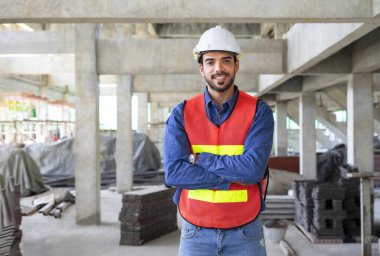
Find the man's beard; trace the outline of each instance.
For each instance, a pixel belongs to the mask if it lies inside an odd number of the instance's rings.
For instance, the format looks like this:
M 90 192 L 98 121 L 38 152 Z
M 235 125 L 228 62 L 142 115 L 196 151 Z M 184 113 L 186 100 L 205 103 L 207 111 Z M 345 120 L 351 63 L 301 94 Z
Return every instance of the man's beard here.
M 228 90 L 234 83 L 235 74 L 232 74 L 226 84 L 222 87 L 218 86 L 210 79 L 208 79 L 205 75 L 204 77 L 207 83 L 214 91 L 223 92 Z M 223 73 L 216 74 L 219 75 L 230 75 L 227 73 L 221 72 Z M 214 75 L 211 76 L 211 77 L 212 78 Z

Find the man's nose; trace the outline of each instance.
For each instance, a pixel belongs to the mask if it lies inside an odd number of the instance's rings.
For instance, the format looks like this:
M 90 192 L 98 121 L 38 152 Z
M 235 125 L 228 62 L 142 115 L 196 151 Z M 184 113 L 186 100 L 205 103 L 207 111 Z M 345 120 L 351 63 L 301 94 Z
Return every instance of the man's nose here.
M 223 71 L 223 66 L 221 62 L 217 61 L 215 64 L 215 71 Z

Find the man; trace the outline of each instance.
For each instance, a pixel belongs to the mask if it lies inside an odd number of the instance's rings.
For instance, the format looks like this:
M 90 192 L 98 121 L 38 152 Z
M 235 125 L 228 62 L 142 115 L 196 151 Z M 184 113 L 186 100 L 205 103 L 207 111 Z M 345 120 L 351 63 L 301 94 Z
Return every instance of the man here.
M 164 153 L 165 157 L 164 164 L 166 184 L 177 188 L 174 198 L 183 219 L 179 252 L 181 256 L 244 255 L 266 255 L 260 211 L 264 208 L 264 202 L 267 179 L 267 162 L 272 148 L 273 128 L 274 124 L 272 112 L 265 102 L 240 91 L 234 83 L 235 76 L 239 69 L 239 58 L 240 50 L 234 35 L 224 28 L 217 26 L 204 32 L 194 50 L 194 54 L 199 64 L 199 69 L 207 84 L 204 93 L 180 104 L 174 108 L 166 123 Z

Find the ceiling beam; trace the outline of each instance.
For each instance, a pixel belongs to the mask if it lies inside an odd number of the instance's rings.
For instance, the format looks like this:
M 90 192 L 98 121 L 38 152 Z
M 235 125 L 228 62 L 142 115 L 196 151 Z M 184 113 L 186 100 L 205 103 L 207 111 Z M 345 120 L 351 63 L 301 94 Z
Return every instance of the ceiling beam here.
M 112 40 L 99 40 L 97 49 L 98 53 L 98 73 L 103 74 L 194 74 L 197 70 L 197 64 L 192 55 L 192 51 L 197 42 L 195 39 L 160 39 L 144 40 L 133 38 L 126 38 L 122 41 Z M 242 39 L 238 41 L 243 53 L 240 62 L 240 66 L 239 73 L 271 73 L 269 74 L 283 73 L 284 69 L 283 64 L 284 49 L 285 45 L 283 40 L 259 39 Z
M 127 37 L 122 40 L 110 40 L 104 39 L 98 40 L 97 49 L 97 65 L 99 74 L 194 74 L 197 70 L 197 64 L 192 55 L 193 47 L 197 44 L 197 39 L 140 39 Z M 35 74 L 53 74 L 55 69 L 60 69 L 54 59 L 59 59 L 60 57 L 47 56 L 42 54 L 50 54 L 74 53 L 75 42 L 73 33 L 67 32 L 50 32 L 0 32 L 0 54 L 6 54 L 6 57 L 0 55 L 0 73 Z M 284 72 L 283 61 L 285 44 L 284 40 L 258 39 L 238 39 L 240 46 L 244 54 L 241 59 L 241 67 L 239 73 L 280 73 Z M 73 62 L 60 63 L 67 69 L 70 64 L 74 68 Z M 31 55 L 14 57 L 9 55 L 27 54 Z M 37 56 L 33 54 L 41 54 Z
M 191 75 L 193 74 L 181 74 L 179 75 L 138 75 L 133 77 L 133 92 L 174 92 L 172 91 L 181 92 L 203 92 L 206 83 L 203 77 L 199 74 Z M 235 80 L 235 84 L 238 85 L 239 89 L 248 92 L 256 92 L 257 76 L 253 75 L 246 74 L 242 74 L 238 73 Z
M 3 32 L 0 32 L 0 54 L 57 54 L 74 53 L 75 49 L 75 37 L 73 32 L 57 31 L 36 31 L 32 32 L 18 31 L 7 31 Z
M 34 75 L 57 74 L 73 74 L 75 71 L 75 59 L 73 54 L 50 55 L 44 54 L 39 55 L 35 54 L 30 55 L 8 56 L 0 56 L 0 74 L 23 74 Z
M 348 75 L 334 74 L 328 74 L 330 75 L 316 76 L 304 76 L 303 79 L 303 91 L 316 91 L 321 90 L 328 87 L 333 86 L 338 84 L 347 83 L 348 77 Z
M 107 23 L 111 22 L 118 23 L 164 23 L 219 22 L 231 22 L 254 23 L 270 22 L 285 23 L 310 22 L 314 23 L 321 22 L 370 22 L 376 13 L 377 7 L 373 11 L 374 1 L 340 0 L 310 0 L 306 1 L 292 0 L 273 0 L 269 2 L 258 0 L 247 1 L 243 0 L 235 0 L 232 7 L 229 0 L 220 0 L 216 6 L 213 0 L 201 0 L 189 1 L 183 0 L 149 1 L 131 0 L 127 1 L 121 0 L 109 0 L 105 1 L 85 0 L 78 1 L 74 0 L 59 1 L 41 0 L 34 1 L 12 0 L 1 0 L 0 5 L 0 22 L 4 23 L 13 22 L 52 23 Z
M 302 72 L 302 74 L 309 75 L 314 75 L 337 74 L 350 74 L 352 71 L 352 52 L 351 47 L 346 47 L 322 61 L 314 66 Z
M 361 38 L 356 42 L 354 43 L 353 48 L 353 52 L 352 57 L 353 61 L 352 66 L 353 64 L 353 72 L 375 72 L 380 70 L 380 28 L 377 29 L 368 34 Z
M 345 47 L 377 28 L 379 24 L 295 24 L 286 35 L 287 41 L 287 73 L 281 76 L 277 75 L 260 75 L 259 94 L 265 94 L 294 76 L 303 72 L 313 67 L 330 56 L 336 53 Z
M 0 76 L 0 92 L 2 93 L 6 92 L 29 93 L 36 95 L 41 95 L 42 86 L 40 85 L 35 84 L 23 81 L 23 80 L 12 78 L 4 76 Z M 64 99 L 65 95 L 64 91 L 56 89 L 57 88 L 46 87 L 44 90 L 44 96 L 50 99 L 51 100 L 60 100 Z M 67 100 L 72 104 L 75 100 L 72 94 L 67 95 Z
M 277 87 L 273 90 L 270 92 L 277 93 L 285 92 L 287 93 L 302 92 L 303 88 L 303 77 L 301 76 L 296 76 L 291 78 Z

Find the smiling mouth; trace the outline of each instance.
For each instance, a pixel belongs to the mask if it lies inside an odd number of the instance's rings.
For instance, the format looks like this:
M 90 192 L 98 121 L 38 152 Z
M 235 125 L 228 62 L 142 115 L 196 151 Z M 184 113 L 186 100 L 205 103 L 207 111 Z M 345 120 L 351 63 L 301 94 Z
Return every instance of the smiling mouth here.
M 220 74 L 216 75 L 214 75 L 211 77 L 219 82 L 223 82 L 227 77 L 227 74 Z

